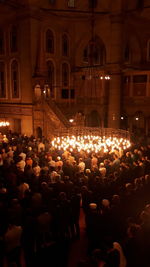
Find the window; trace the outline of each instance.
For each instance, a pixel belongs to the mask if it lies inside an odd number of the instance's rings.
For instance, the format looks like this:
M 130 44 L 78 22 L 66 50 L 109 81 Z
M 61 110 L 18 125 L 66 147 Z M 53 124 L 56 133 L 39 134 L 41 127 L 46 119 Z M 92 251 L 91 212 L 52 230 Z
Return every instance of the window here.
M 68 0 L 68 7 L 72 7 L 70 8 L 75 7 L 75 0 Z
M 4 33 L 2 29 L 0 29 L 0 55 L 4 54 Z
M 17 41 L 17 28 L 14 26 L 13 26 L 10 33 L 10 50 L 12 53 L 17 52 L 18 47 L 16 46 L 18 46 L 17 43 L 18 39 Z
M 68 56 L 69 52 L 69 44 L 68 37 L 65 33 L 62 37 L 62 55 L 64 56 Z
M 147 61 L 150 61 L 150 40 L 148 40 L 147 45 Z
M 16 60 L 14 60 L 11 65 L 11 82 L 12 94 L 12 98 L 19 98 L 19 79 L 18 68 L 18 64 Z
M 62 99 L 69 99 L 69 90 L 67 89 L 62 89 Z
M 76 90 L 72 89 L 70 91 L 70 98 L 73 99 L 75 98 L 75 91 Z
M 102 65 L 104 64 L 105 52 L 104 47 L 100 45 L 97 41 L 93 41 L 91 40 L 88 45 L 84 48 L 83 53 L 83 62 L 86 63 L 90 64 L 91 65 Z
M 48 84 L 51 90 L 51 95 L 53 98 L 54 86 L 54 66 L 53 62 L 49 60 L 48 62 L 47 60 L 47 70 Z
M 68 86 L 69 84 L 69 68 L 67 63 L 63 63 L 62 66 L 62 85 L 64 86 Z
M 4 62 L 0 62 L 0 98 L 6 98 L 6 92 L 5 77 L 5 66 Z
M 54 53 L 54 36 L 51 30 L 47 30 L 46 33 L 46 52 L 49 53 Z

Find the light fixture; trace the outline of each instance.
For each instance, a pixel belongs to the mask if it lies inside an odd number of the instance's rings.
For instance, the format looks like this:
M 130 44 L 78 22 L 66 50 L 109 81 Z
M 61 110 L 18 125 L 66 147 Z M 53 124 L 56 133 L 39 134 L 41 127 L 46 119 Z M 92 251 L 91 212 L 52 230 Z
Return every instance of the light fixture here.
M 137 117 L 134 119 L 137 121 L 140 119 Z
M 0 127 L 6 127 L 10 125 L 11 124 L 7 121 L 0 121 Z
M 69 122 L 72 123 L 74 122 L 74 119 L 69 119 Z
M 125 117 L 121 116 L 121 120 L 125 119 L 123 118 Z
M 96 79 L 105 80 L 109 80 L 112 78 L 108 75 L 106 75 L 104 76 L 96 74 L 97 75 L 93 74 L 94 75 L 90 74 L 86 74 L 88 75 L 84 75 L 84 81 L 85 79 L 88 80 Z M 83 75 L 82 78 L 83 80 Z

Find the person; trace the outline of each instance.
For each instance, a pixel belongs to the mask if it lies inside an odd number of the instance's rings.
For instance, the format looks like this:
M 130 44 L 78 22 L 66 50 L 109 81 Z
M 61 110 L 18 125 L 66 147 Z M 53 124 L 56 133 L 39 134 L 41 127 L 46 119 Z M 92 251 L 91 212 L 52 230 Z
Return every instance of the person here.
M 21 267 L 20 259 L 21 251 L 21 243 L 22 231 L 22 227 L 20 226 L 15 225 L 15 224 L 12 220 L 9 225 L 7 230 L 4 236 L 4 244 L 6 256 L 8 264 L 8 266 L 12 266 L 14 263 L 18 266 L 16 267 Z
M 103 162 L 101 162 L 99 166 L 99 170 L 102 178 L 104 178 L 106 175 L 106 168 Z

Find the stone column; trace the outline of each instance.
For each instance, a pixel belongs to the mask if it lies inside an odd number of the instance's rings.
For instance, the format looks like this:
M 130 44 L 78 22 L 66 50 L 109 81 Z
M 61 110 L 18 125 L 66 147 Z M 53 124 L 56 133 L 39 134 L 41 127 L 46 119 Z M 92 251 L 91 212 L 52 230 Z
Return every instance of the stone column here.
M 122 6 L 121 7 L 122 1 L 120 0 L 114 0 L 111 9 L 111 14 L 110 18 L 111 24 L 111 50 L 109 66 L 110 73 L 111 77 L 109 91 L 109 96 L 108 117 L 108 127 L 111 128 L 119 128 L 120 126 L 120 97 L 122 78 L 121 71 L 122 55 L 123 41 L 122 34 L 123 30 L 122 27 L 123 23 Z

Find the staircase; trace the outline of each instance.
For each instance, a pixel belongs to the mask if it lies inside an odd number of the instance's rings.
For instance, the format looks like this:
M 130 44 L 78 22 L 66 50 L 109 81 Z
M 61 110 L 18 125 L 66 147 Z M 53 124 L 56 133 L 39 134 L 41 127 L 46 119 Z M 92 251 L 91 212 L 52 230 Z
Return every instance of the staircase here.
M 44 105 L 47 111 L 49 107 L 50 109 L 53 112 L 57 118 L 63 125 L 64 128 L 69 128 L 70 126 L 70 122 L 68 120 L 58 107 L 54 100 L 51 100 L 53 99 L 49 97 L 49 98 L 44 99 Z

